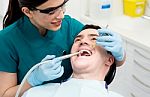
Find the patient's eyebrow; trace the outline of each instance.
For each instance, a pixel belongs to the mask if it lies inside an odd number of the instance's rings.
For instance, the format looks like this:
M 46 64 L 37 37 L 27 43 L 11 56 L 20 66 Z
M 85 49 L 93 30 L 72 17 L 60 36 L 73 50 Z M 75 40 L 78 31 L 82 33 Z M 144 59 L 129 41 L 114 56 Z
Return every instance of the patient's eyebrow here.
M 88 34 L 88 36 L 100 36 L 97 34 Z M 84 36 L 85 35 L 77 35 L 76 38 L 80 38 Z
M 77 35 L 76 38 L 79 38 L 83 36 L 84 35 Z
M 87 36 L 98 36 L 100 35 L 94 34 L 90 34 Z

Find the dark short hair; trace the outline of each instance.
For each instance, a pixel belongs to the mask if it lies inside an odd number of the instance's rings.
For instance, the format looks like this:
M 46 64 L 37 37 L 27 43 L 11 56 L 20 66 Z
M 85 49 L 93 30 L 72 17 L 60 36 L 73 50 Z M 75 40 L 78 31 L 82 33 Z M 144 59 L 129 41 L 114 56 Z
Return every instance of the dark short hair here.
M 107 85 L 109 85 L 113 80 L 115 76 L 116 72 L 116 63 L 114 60 L 114 62 L 110 67 L 109 71 L 108 71 L 107 75 L 106 75 L 104 80 L 105 80 Z M 83 30 L 88 29 L 97 29 L 95 30 L 101 29 L 101 27 L 97 25 L 89 24 L 88 24 L 84 25 L 85 26 L 81 29 Z M 106 52 L 112 55 L 113 54 L 109 51 Z
M 101 27 L 96 25 L 91 24 L 87 24 L 83 26 L 82 30 L 89 29 L 97 29 L 95 30 L 101 29 Z

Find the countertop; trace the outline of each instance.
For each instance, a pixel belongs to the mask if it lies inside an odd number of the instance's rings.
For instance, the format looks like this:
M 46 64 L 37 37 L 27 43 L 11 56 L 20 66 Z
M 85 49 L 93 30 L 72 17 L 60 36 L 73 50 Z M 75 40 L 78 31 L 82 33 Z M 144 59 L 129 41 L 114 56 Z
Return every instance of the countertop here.
M 150 51 L 150 20 L 148 20 L 144 18 L 140 17 L 138 18 L 134 18 L 127 16 L 123 16 L 125 15 L 121 16 L 120 16 L 113 18 L 105 20 L 106 19 L 100 20 L 92 19 L 86 16 L 81 16 L 81 21 L 83 21 L 85 23 L 90 23 L 90 24 L 92 23 L 97 24 L 104 27 L 108 24 L 109 26 L 108 28 L 118 33 L 122 36 L 126 38 L 126 40 L 132 42 L 139 47 L 144 46 L 145 49 L 149 51 Z

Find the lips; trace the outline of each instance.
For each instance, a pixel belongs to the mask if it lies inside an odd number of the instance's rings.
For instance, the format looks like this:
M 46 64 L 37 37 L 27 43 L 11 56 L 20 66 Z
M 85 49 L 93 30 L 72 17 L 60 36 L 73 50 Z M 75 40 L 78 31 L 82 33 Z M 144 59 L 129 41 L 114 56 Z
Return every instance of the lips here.
M 51 24 L 58 25 L 59 25 L 63 22 L 62 21 L 58 21 L 56 22 L 51 22 Z

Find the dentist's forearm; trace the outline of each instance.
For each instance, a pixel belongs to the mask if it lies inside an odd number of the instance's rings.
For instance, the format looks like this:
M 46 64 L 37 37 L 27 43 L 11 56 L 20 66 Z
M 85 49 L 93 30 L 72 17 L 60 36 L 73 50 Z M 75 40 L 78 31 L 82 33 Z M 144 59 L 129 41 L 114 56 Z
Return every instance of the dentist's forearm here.
M 116 65 L 117 67 L 122 66 L 125 62 L 126 58 L 126 54 L 125 52 L 124 57 L 122 61 L 116 61 Z
M 12 87 L 6 90 L 2 97 L 15 97 L 17 90 L 19 87 L 19 85 Z M 26 81 L 23 86 L 20 92 L 19 97 L 21 97 L 22 94 L 26 91 L 32 87 L 27 81 Z

